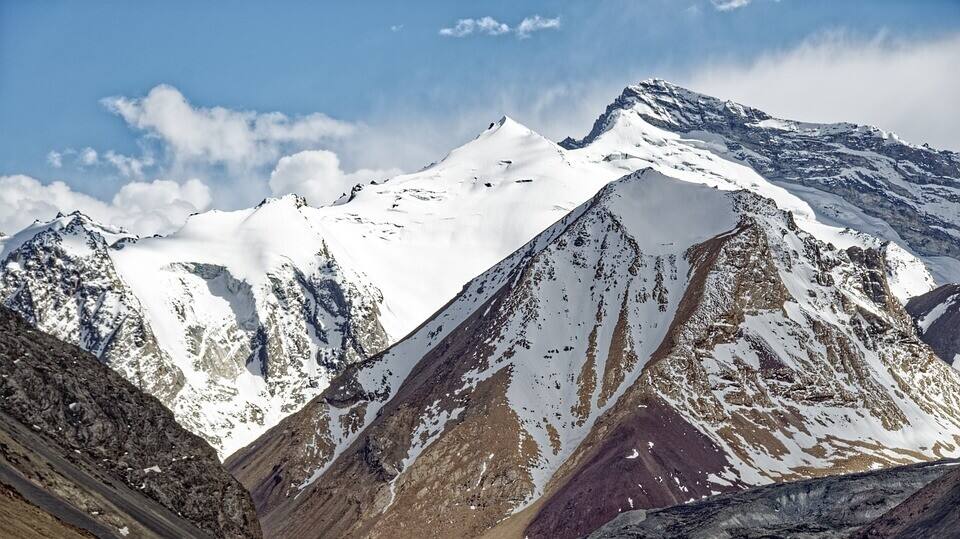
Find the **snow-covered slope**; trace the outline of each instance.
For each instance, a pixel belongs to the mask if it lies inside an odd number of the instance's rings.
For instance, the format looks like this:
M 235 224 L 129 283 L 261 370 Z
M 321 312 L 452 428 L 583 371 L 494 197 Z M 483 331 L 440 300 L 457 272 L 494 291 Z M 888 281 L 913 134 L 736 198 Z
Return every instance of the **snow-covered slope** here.
M 225 455 L 244 445 L 318 393 L 344 367 L 384 348 L 389 342 L 378 320 L 380 293 L 331 254 L 324 239 L 304 215 L 309 209 L 299 197 L 288 196 L 267 200 L 254 209 L 229 212 L 213 211 L 191 217 L 182 229 L 169 237 L 144 239 L 111 253 L 119 274 L 143 306 L 159 344 L 185 375 L 186 386 L 172 406 L 186 425 L 210 435 Z
M 402 337 L 451 299 L 468 279 L 484 271 L 590 197 L 610 181 L 641 168 L 652 167 L 672 177 L 725 190 L 748 189 L 776 201 L 781 208 L 793 211 L 800 227 L 837 246 L 870 246 L 890 250 L 891 271 L 896 271 L 896 291 L 902 299 L 928 291 L 934 286 L 932 278 L 915 257 L 897 246 L 868 235 L 823 224 L 809 204 L 791 192 L 764 179 L 745 163 L 735 162 L 640 120 L 611 130 L 583 149 L 566 150 L 506 116 L 439 162 L 419 172 L 390 179 L 383 183 L 360 186 L 333 206 L 310 210 L 311 223 L 326 237 L 339 240 L 330 247 L 337 257 L 354 262 L 384 296 L 383 322 L 393 338 Z
M 727 191 L 672 179 L 649 169 L 616 181 L 507 258 L 468 283 L 456 299 L 389 351 L 348 369 L 321 396 L 228 460 L 227 465 L 253 493 L 267 535 L 293 538 L 314 529 L 350 536 L 476 536 L 497 526 L 496 533 L 535 537 L 577 537 L 611 518 L 621 508 L 662 506 L 746 486 L 933 458 L 960 452 L 960 377 L 917 341 L 910 319 L 892 292 L 880 250 L 829 245 L 799 228 L 793 215 L 777 208 L 772 201 L 745 191 Z

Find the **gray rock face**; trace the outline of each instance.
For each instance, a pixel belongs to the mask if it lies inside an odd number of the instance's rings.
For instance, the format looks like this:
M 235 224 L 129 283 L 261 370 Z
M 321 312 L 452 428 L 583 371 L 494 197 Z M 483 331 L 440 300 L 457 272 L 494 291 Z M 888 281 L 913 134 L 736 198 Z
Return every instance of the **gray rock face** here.
M 857 539 L 932 537 L 943 538 L 954 538 L 960 536 L 960 468 L 954 466 L 950 471 L 931 482 L 863 529 L 858 532 Z
M 0 306 L 0 459 L 2 475 L 25 495 L 37 491 L 45 492 L 54 511 L 83 513 L 120 536 L 133 531 L 135 536 L 174 536 L 261 537 L 260 530 L 248 492 L 220 466 L 216 453 L 206 442 L 177 425 L 172 413 L 155 398 L 145 394 L 90 354 L 31 327 L 12 312 Z
M 632 110 L 653 126 L 700 140 L 722 155 L 748 164 L 764 177 L 780 184 L 809 203 L 824 219 L 896 240 L 898 236 L 921 256 L 960 259 L 960 154 L 906 143 L 894 135 L 873 127 L 845 123 L 818 124 L 776 119 L 757 109 L 699 94 L 654 78 L 626 88 L 597 120 L 589 134 L 581 140 L 567 139 L 560 144 L 568 149 L 585 146 L 612 127 L 621 113 Z M 883 221 L 870 223 L 871 218 Z
M 911 299 L 906 306 L 907 310 L 917 323 L 919 335 L 937 354 L 940 358 L 950 364 L 955 364 L 957 357 L 960 352 L 960 284 L 948 284 L 917 297 Z
M 835 476 L 762 487 L 735 494 L 718 496 L 702 501 L 658 510 L 625 512 L 590 535 L 590 539 L 694 538 L 757 538 L 780 537 L 803 538 L 845 538 L 851 536 L 926 485 L 938 479 L 957 465 L 957 461 L 944 461 L 841 476 Z
M 58 217 L 6 253 L 0 269 L 0 299 L 4 305 L 20 314 L 25 320 L 61 340 L 75 344 L 89 351 L 140 388 L 169 405 L 184 385 L 184 374 L 160 348 L 149 324 L 144 317 L 139 303 L 119 277 L 109 256 L 108 238 L 121 232 L 100 226 L 81 213 L 76 212 L 68 216 Z

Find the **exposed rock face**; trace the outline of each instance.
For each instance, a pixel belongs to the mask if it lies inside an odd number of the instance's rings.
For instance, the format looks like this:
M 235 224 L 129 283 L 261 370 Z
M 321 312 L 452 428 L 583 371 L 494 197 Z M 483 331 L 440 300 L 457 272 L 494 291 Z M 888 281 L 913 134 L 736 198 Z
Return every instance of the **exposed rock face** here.
M 78 211 L 22 233 L 23 243 L 5 245 L 2 273 L 0 277 L 0 295 L 4 305 L 20 314 L 25 320 L 59 339 L 76 344 L 94 354 L 141 389 L 169 404 L 184 385 L 184 374 L 160 348 L 137 300 L 119 277 L 109 255 L 110 242 L 124 238 L 121 231 L 101 226 Z
M 857 534 L 857 538 L 889 538 L 928 537 L 956 537 L 960 530 L 960 468 L 954 468 L 925 486 L 898 505 L 887 512 Z
M 378 320 L 378 292 L 356 279 L 347 276 L 316 235 L 287 239 L 316 250 L 296 259 L 284 258 L 283 241 L 272 251 L 252 253 L 238 247 L 236 257 L 273 258 L 260 275 L 239 274 L 227 261 L 212 262 L 209 250 L 186 244 L 170 256 L 161 250 L 163 239 L 136 240 L 77 213 L 36 224 L 4 242 L 0 277 L 0 300 L 39 328 L 87 350 L 173 410 L 180 423 L 206 439 L 224 455 L 241 446 L 316 395 L 338 371 L 387 346 L 387 337 Z M 263 203 L 249 219 L 283 211 L 296 215 L 301 207 L 294 198 Z M 270 228 L 260 223 L 256 231 Z
M 906 305 L 906 309 L 916 321 L 918 332 L 922 340 L 926 343 L 936 352 L 939 357 L 956 368 L 960 368 L 957 360 L 960 355 L 960 284 L 947 284 L 927 293 L 911 299 Z
M 171 412 L 154 397 L 147 396 L 90 354 L 32 328 L 12 312 L 0 306 L 0 481 L 9 485 L 23 497 L 60 518 L 98 535 L 170 536 L 261 537 L 249 494 L 219 465 L 216 453 L 205 441 L 180 427 Z
M 581 140 L 567 139 L 560 144 L 568 148 L 577 148 L 589 145 L 633 114 L 657 128 L 682 134 L 721 155 L 748 164 L 768 180 L 778 182 L 814 207 L 824 220 L 878 235 L 889 240 L 901 240 L 933 263 L 941 276 L 957 278 L 960 247 L 960 153 L 907 144 L 894 135 L 873 127 L 845 123 L 817 124 L 776 119 L 757 109 L 699 94 L 655 78 L 628 87 L 595 123 L 591 132 Z M 942 268 L 935 257 L 949 257 L 954 260 Z
M 661 507 L 751 486 L 940 458 L 960 452 L 960 378 L 917 339 L 911 321 L 891 291 L 883 255 L 868 245 L 838 249 L 797 228 L 791 215 L 753 193 L 722 191 L 670 179 L 647 169 L 616 182 L 509 257 L 469 283 L 459 296 L 404 340 L 382 354 L 350 368 L 315 400 L 226 461 L 227 466 L 251 491 L 268 536 L 299 537 L 319 530 L 342 537 L 479 536 L 580 537 L 629 508 Z
M 813 539 L 846 539 L 857 533 L 885 512 L 927 485 L 950 473 L 957 463 L 952 462 L 927 463 L 848 475 L 834 476 L 754 488 L 744 492 L 713 497 L 709 499 L 652 511 L 626 511 L 591 535 L 588 539 L 698 539 L 786 537 Z

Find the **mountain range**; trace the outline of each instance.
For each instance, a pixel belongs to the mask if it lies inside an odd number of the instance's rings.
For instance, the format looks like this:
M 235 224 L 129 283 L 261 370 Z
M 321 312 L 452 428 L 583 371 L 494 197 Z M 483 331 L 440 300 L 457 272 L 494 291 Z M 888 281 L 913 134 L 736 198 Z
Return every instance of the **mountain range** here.
M 554 143 L 506 116 L 422 171 L 356 186 L 330 206 L 313 207 L 296 194 L 268 200 L 251 209 L 197 213 L 171 236 L 140 238 L 73 212 L 0 238 L 0 300 L 44 332 L 87 350 L 170 409 L 180 424 L 207 440 L 251 494 L 266 536 L 299 537 L 323 529 L 326 536 L 479 536 L 580 537 L 626 511 L 664 507 L 757 486 L 944 458 L 960 454 L 960 373 L 949 367 L 956 353 L 954 284 L 960 277 L 960 154 L 913 145 L 875 127 L 788 121 L 654 79 L 626 88 L 583 138 Z

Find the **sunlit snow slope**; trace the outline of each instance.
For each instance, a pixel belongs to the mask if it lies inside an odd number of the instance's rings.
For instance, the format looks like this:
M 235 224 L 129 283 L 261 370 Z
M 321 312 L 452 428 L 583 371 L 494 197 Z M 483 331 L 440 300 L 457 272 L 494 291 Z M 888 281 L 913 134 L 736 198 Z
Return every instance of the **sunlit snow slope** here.
M 911 320 L 892 291 L 882 250 L 829 244 L 802 230 L 794 216 L 750 191 L 724 191 L 644 170 L 616 181 L 489 270 L 470 281 L 457 298 L 399 344 L 340 375 L 322 395 L 226 461 L 229 468 L 251 490 L 267 535 L 294 538 L 318 528 L 338 536 L 473 537 L 515 516 L 528 537 L 579 537 L 627 508 L 660 507 L 746 486 L 960 454 L 960 376 L 917 339 Z

